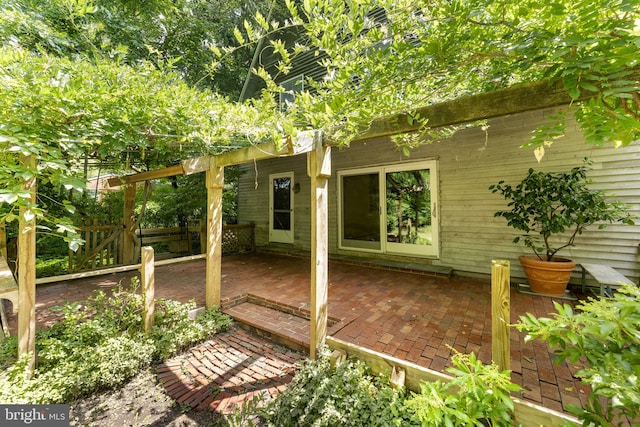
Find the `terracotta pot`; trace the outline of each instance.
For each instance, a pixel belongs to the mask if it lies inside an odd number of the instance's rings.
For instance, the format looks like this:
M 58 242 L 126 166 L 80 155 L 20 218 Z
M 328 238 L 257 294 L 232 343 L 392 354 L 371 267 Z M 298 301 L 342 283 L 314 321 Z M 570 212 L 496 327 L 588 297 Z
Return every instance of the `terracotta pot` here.
M 542 261 L 535 256 L 523 256 L 519 256 L 519 260 L 525 271 L 531 291 L 547 295 L 560 296 L 564 295 L 572 272 L 576 265 L 575 261 L 564 258 L 555 258 L 551 261 Z

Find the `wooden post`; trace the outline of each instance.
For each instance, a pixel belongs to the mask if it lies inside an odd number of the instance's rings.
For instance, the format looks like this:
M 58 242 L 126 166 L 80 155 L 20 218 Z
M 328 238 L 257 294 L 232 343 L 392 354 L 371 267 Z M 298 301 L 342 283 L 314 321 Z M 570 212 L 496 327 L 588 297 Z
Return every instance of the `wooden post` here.
M 143 316 L 144 328 L 145 332 L 149 331 L 153 328 L 155 309 L 155 288 L 154 265 L 154 252 L 153 248 L 149 246 L 144 246 L 141 251 L 141 265 L 140 269 L 141 273 L 143 298 L 144 298 Z
M 127 265 L 130 264 L 134 264 L 136 260 L 135 251 L 135 241 L 136 239 L 134 227 L 135 221 L 135 213 L 134 211 L 135 207 L 136 185 L 137 184 L 133 183 L 126 186 L 124 192 L 124 210 L 123 214 L 124 234 L 122 241 L 123 249 L 123 264 Z
M 8 263 L 7 252 L 7 248 L 6 231 L 5 222 L 3 221 L 1 222 L 0 223 L 0 256 L 3 257 Z
M 506 260 L 492 260 L 492 285 L 491 289 L 492 295 L 492 360 L 498 366 L 501 371 L 510 369 L 510 331 L 509 327 L 510 321 L 510 262 Z
M 328 180 L 331 175 L 331 155 L 330 148 L 324 148 L 321 144 L 321 139 L 318 133 L 316 143 L 316 149 L 308 153 L 308 173 L 311 178 L 311 281 L 310 358 L 315 360 L 319 348 L 325 343 L 327 332 L 328 306 Z
M 18 286 L 19 290 L 18 303 L 18 356 L 31 354 L 28 366 L 29 378 L 34 371 L 36 362 L 35 347 L 36 317 L 35 309 L 36 279 L 35 263 L 36 259 L 36 223 L 35 216 L 28 207 L 20 207 L 19 212 L 18 249 Z M 36 156 L 22 156 L 21 164 L 32 173 L 31 177 L 25 179 L 22 183 L 22 190 L 30 193 L 30 203 L 35 206 L 37 185 L 35 176 L 36 166 Z
M 215 156 L 210 159 L 210 167 L 206 172 L 206 180 L 208 203 L 207 225 L 206 272 L 206 290 L 205 294 L 206 308 L 219 307 L 221 296 L 221 274 L 222 240 L 222 195 L 224 183 L 224 167 L 217 167 Z
M 207 224 L 206 220 L 199 220 L 200 234 L 200 253 L 202 254 L 206 254 L 207 238 Z

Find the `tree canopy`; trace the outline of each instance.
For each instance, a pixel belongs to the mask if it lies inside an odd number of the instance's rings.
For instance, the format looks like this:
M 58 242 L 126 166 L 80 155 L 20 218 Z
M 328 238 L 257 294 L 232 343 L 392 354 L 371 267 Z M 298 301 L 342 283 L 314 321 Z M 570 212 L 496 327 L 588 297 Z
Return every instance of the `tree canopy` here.
M 240 43 L 254 40 L 264 32 L 271 34 L 271 48 L 279 58 L 275 76 L 262 66 L 254 71 L 267 82 L 267 90 L 276 94 L 284 89 L 277 83 L 290 72 L 297 58 L 311 50 L 315 51 L 325 72 L 323 79 L 305 81 L 306 90 L 297 95 L 290 112 L 297 115 L 297 121 L 312 128 L 323 129 L 334 139 L 348 143 L 362 127 L 376 118 L 402 112 L 410 113 L 417 107 L 538 80 L 561 81 L 573 100 L 589 99 L 574 103 L 575 114 L 588 143 L 626 145 L 640 137 L 640 109 L 638 53 L 640 46 L 640 3 L 636 0 L 558 0 L 547 2 L 532 1 L 457 0 L 449 1 L 413 0 L 306 0 L 298 2 L 287 0 L 291 16 L 288 26 L 297 28 L 299 36 L 295 44 L 280 36 L 284 32 L 278 23 L 270 23 L 260 16 L 255 19 L 255 28 L 247 24 L 247 35 L 238 37 Z M 529 144 L 540 151 L 562 132 L 563 117 L 558 117 L 555 125 L 539 130 Z
M 200 0 L 153 0 L 142 2 L 127 0 L 0 0 L 0 197 L 3 219 L 15 219 L 17 206 L 28 206 L 27 213 L 46 219 L 48 214 L 30 203 L 19 182 L 34 175 L 42 182 L 74 189 L 84 187 L 78 175 L 82 158 L 95 158 L 117 170 L 143 170 L 169 165 L 176 160 L 292 135 L 301 130 L 318 129 L 345 146 L 374 119 L 402 112 L 422 125 L 423 132 L 414 139 L 403 139 L 403 144 L 428 143 L 429 123 L 413 112 L 421 106 L 540 80 L 560 81 L 575 101 L 573 111 L 589 143 L 624 145 L 640 138 L 640 110 L 638 50 L 640 46 L 640 9 L 638 0 L 555 0 L 551 2 L 491 0 L 290 0 L 267 2 Z M 324 78 L 306 80 L 303 92 L 295 93 L 295 102 L 282 112 L 275 101 L 298 58 L 311 55 L 323 70 Z M 269 70 L 259 59 L 253 71 L 267 83 L 261 96 L 241 103 L 234 101 L 257 46 L 260 60 L 269 48 L 279 61 Z M 564 131 L 561 114 L 550 125 L 539 129 L 526 144 L 537 147 L 538 154 Z M 26 167 L 20 156 L 37 156 L 37 167 Z M 452 130 L 431 135 L 438 139 Z M 48 218 L 55 224 L 64 224 L 57 218 Z
M 86 186 L 82 172 L 84 159 L 96 159 L 116 171 L 146 170 L 170 165 L 181 159 L 217 152 L 231 147 L 281 137 L 283 132 L 269 100 L 263 105 L 257 100 L 241 104 L 207 88 L 188 83 L 189 77 L 176 66 L 182 59 L 157 54 L 152 45 L 166 35 L 158 33 L 145 34 L 142 29 L 152 31 L 161 15 L 173 11 L 178 3 L 158 0 L 138 12 L 136 2 L 76 1 L 58 0 L 50 2 L 3 1 L 0 17 L 0 150 L 0 182 L 1 220 L 16 220 L 19 206 L 27 207 L 26 216 L 38 216 L 42 228 L 48 221 L 50 228 L 67 234 L 67 239 L 76 244 L 72 224 L 43 210 L 40 204 L 30 203 L 30 193 L 21 189 L 21 182 L 34 176 L 42 183 L 80 191 Z M 36 167 L 22 161 L 25 155 L 38 159 Z M 118 31 L 123 26 L 129 28 L 131 37 Z M 201 57 L 200 62 L 209 61 L 211 57 Z M 73 211 L 71 204 L 61 201 L 67 205 L 69 212 Z M 151 16 L 158 18 L 147 23 Z M 124 11 L 117 15 L 120 6 Z

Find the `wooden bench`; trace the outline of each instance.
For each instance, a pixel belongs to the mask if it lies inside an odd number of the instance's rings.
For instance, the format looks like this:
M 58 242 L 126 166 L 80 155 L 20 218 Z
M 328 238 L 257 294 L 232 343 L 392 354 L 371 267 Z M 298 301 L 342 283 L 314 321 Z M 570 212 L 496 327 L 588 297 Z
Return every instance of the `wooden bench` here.
M 600 264 L 585 263 L 581 263 L 580 266 L 582 270 L 582 292 L 585 293 L 586 289 L 586 275 L 587 273 L 592 276 L 599 285 L 600 289 L 600 296 L 607 296 L 611 297 L 613 294 L 613 289 L 620 287 L 622 283 L 636 285 L 635 283 L 612 268 L 608 266 Z

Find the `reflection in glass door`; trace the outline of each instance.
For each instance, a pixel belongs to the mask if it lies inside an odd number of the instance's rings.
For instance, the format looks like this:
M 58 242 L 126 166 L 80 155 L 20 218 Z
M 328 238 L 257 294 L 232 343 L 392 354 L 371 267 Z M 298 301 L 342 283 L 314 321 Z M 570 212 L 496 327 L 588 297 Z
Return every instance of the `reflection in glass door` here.
M 289 243 L 293 243 L 293 219 L 293 194 L 292 190 L 293 180 L 293 173 L 286 173 L 282 174 L 276 174 L 270 175 L 270 210 L 269 233 L 269 240 L 273 242 Z
M 379 167 L 339 172 L 340 181 L 340 248 L 349 249 L 423 256 L 438 256 L 438 229 L 436 219 L 437 174 L 435 161 L 425 161 L 420 163 Z
M 386 196 L 386 247 L 388 252 L 430 255 L 433 251 L 433 234 L 431 192 L 431 170 L 426 168 L 408 170 L 390 171 L 385 172 Z
M 380 250 L 381 246 L 380 231 L 380 221 L 379 172 L 361 174 L 347 175 L 341 176 L 342 194 L 342 233 L 341 240 L 342 246 L 365 249 Z

